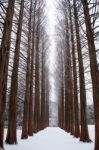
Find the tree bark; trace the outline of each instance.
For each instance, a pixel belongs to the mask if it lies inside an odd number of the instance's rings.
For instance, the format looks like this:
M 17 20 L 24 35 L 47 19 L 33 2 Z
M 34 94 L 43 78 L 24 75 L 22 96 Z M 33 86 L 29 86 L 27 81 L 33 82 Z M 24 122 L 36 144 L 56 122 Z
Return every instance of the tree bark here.
M 41 84 L 41 111 L 40 124 L 40 128 L 43 129 L 44 129 L 45 125 L 45 120 L 46 122 L 45 117 L 45 103 L 46 105 L 45 100 L 45 60 L 44 47 L 44 43 L 42 43 L 42 59 L 41 57 L 42 61 L 41 59 L 42 65 L 42 69 L 41 73 L 42 71 Z
M 70 19 L 70 23 L 71 37 L 72 51 L 73 66 L 73 80 L 74 84 L 73 82 L 74 86 L 74 94 L 73 92 L 74 96 L 74 110 L 75 116 L 74 114 L 75 117 L 74 122 L 75 130 L 73 134 L 75 135 L 73 136 L 79 137 L 80 130 L 79 127 L 79 112 L 78 99 L 78 95 L 77 90 L 78 92 L 77 85 L 77 77 L 76 62 L 75 49 L 74 40 L 73 25 L 72 21 L 72 17 L 71 12 L 70 4 L 69 2 L 69 7 Z
M 71 60 L 70 49 L 70 43 L 69 38 L 70 40 L 69 33 L 69 29 L 68 31 L 69 26 L 68 22 L 68 18 L 66 16 L 66 61 L 67 59 L 66 64 L 67 66 L 66 73 L 68 76 L 68 80 L 67 78 L 68 86 L 67 84 L 68 89 L 67 87 L 68 92 L 69 106 L 70 104 L 69 109 L 70 109 L 69 112 L 70 110 L 69 115 L 70 115 L 69 117 L 70 119 L 69 118 L 70 121 L 69 126 L 70 126 L 68 130 L 72 135 L 74 132 L 74 107 L 73 92 L 73 85 L 72 81 L 73 83 L 72 72 Z
M 95 146 L 94 150 L 98 150 L 99 148 L 99 109 L 98 111 L 99 107 L 99 73 L 97 61 L 96 56 L 96 51 L 95 47 L 94 38 L 93 31 L 91 25 L 91 20 L 89 12 L 88 4 L 87 0 L 82 0 L 83 7 L 84 11 L 84 15 L 85 19 L 86 28 L 88 43 L 88 47 L 90 62 L 91 76 L 92 80 L 93 96 L 94 107 L 95 121 Z
M 33 76 L 34 62 L 34 44 L 35 40 L 34 42 L 35 36 L 35 23 L 36 13 L 35 15 L 36 11 L 36 8 L 37 0 L 35 0 L 34 6 L 33 17 L 33 24 L 32 39 L 32 43 L 31 58 L 31 68 L 30 83 L 30 94 L 29 109 L 29 121 L 28 119 L 29 123 L 28 122 L 29 126 L 28 131 L 29 136 L 33 136 L 34 127 L 34 123 L 33 120 L 34 122 L 33 116 L 34 118 L 33 106 L 34 102 L 33 87 L 33 78 L 34 80 Z
M 5 108 L 6 99 L 5 94 L 6 96 L 7 80 L 7 73 L 8 69 L 9 53 L 10 49 L 11 37 L 12 23 L 14 11 L 14 8 L 15 0 L 9 0 L 8 2 L 8 6 L 5 20 L 4 25 L 3 35 L 1 43 L 0 52 L 0 147 L 3 148 L 3 133 L 4 133 L 3 129 L 4 131 L 3 126 L 3 116 Z
M 30 92 L 30 56 L 31 42 L 31 27 L 32 13 L 32 0 L 31 1 L 30 7 L 30 11 L 29 15 L 30 13 L 28 28 L 29 26 L 29 30 L 27 31 L 29 31 L 28 36 L 28 43 L 27 58 L 27 62 L 26 77 L 26 88 L 25 93 L 24 108 L 23 119 L 22 134 L 21 138 L 23 139 L 27 139 L 28 137 L 28 132 L 29 118 L 29 106 Z
M 74 12 L 75 28 L 76 32 L 77 48 L 78 57 L 79 71 L 79 77 L 80 93 L 80 113 L 81 123 L 81 127 L 80 140 L 84 142 L 90 142 L 87 123 L 87 119 L 86 104 L 86 96 L 85 85 L 84 70 L 83 61 L 81 47 L 80 37 L 79 30 L 78 17 L 76 3 L 74 0 L 73 4 L 74 2 Z
M 24 4 L 24 0 L 21 0 L 20 8 L 20 12 L 19 16 L 18 25 L 17 36 L 15 50 L 14 62 L 13 67 L 12 73 L 11 84 L 10 98 L 9 105 L 9 113 L 8 128 L 6 140 L 6 143 L 11 144 L 16 144 L 17 142 L 16 127 L 16 117 L 17 119 L 16 112 L 17 98 L 18 82 L 18 74 L 19 58 L 20 47 L 21 39 L 22 26 L 23 16 Z
M 36 56 L 35 71 L 35 102 L 34 113 L 34 117 L 35 131 L 36 133 L 39 129 L 39 125 L 40 117 L 40 83 L 39 68 L 39 33 L 40 35 L 39 30 L 39 16 L 38 17 L 38 22 L 36 32 Z M 38 14 L 39 15 L 39 12 Z

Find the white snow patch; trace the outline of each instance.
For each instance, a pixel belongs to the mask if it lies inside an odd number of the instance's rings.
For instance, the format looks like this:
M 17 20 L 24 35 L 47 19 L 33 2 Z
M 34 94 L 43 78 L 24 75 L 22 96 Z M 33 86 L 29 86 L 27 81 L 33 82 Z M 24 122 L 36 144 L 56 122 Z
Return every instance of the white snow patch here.
M 79 141 L 79 139 L 74 138 L 74 137 L 67 133 L 63 130 L 57 127 L 53 128 L 49 127 L 50 128 L 47 128 L 39 132 L 32 137 L 29 137 L 28 140 L 21 140 L 21 130 L 18 130 L 18 145 L 8 146 L 10 145 L 5 144 L 5 150 L 93 150 L 94 148 L 94 142 L 90 143 L 84 143 Z M 89 126 L 90 136 L 93 141 L 94 139 L 94 126 Z M 5 134 L 6 136 L 6 132 L 5 130 Z

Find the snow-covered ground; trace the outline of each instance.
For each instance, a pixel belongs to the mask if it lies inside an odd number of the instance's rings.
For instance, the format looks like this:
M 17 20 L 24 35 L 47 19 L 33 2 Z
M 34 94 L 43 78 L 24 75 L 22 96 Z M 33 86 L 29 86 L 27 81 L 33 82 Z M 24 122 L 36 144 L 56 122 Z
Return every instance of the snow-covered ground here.
M 79 141 L 80 140 L 73 137 L 69 134 L 68 134 L 63 130 L 57 127 L 53 128 L 50 127 L 45 129 L 44 130 L 39 132 L 32 137 L 28 137 L 30 138 L 27 140 L 21 140 L 21 130 L 18 130 L 18 145 L 10 146 L 5 144 L 5 150 L 93 150 L 94 148 L 94 142 L 87 144 L 88 143 L 83 143 Z M 91 139 L 92 140 L 94 141 L 94 126 L 89 126 L 90 135 Z M 6 129 L 5 131 L 5 137 L 6 135 Z

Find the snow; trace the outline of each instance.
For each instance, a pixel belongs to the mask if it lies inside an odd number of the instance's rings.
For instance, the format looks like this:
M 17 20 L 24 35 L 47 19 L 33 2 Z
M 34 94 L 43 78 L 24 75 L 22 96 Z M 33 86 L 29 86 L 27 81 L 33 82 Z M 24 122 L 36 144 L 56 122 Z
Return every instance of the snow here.
M 57 127 L 49 127 L 39 132 L 32 137 L 29 137 L 28 140 L 21 140 L 21 130 L 18 130 L 18 145 L 16 145 L 10 146 L 5 144 L 5 150 L 67 150 L 65 149 L 70 150 L 93 150 L 94 148 L 94 142 L 90 143 L 84 143 L 79 141 L 79 139 L 74 138 L 74 137 L 67 133 L 63 130 Z M 94 126 L 89 126 L 89 128 L 91 140 L 94 140 Z M 5 137 L 6 135 L 6 129 L 5 131 Z

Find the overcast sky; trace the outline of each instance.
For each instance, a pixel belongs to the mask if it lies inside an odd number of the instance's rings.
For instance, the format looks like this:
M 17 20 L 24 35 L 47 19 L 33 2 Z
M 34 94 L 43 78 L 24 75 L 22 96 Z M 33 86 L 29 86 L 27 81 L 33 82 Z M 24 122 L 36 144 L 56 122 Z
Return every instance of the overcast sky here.
M 55 68 L 56 56 L 55 58 L 56 54 L 55 56 L 56 51 L 55 40 L 55 33 L 56 17 L 56 1 L 54 0 L 46 0 L 46 6 L 47 22 L 47 31 L 50 38 L 50 42 L 49 55 L 50 53 L 49 60 L 49 68 L 50 72 L 51 76 L 50 74 L 51 91 L 51 99 L 52 101 L 56 101 L 57 100 L 55 92 L 55 88 L 54 85 L 56 84 L 54 84 L 56 79 L 55 79 L 53 75 L 54 75 Z M 87 101 L 88 103 L 92 103 L 93 99 L 92 101 L 92 92 L 91 90 L 86 92 L 87 97 Z
M 55 66 L 55 49 L 56 51 L 55 46 L 55 40 L 54 42 L 55 38 L 54 39 L 55 29 L 56 18 L 55 11 L 55 0 L 46 0 L 46 5 L 47 5 L 46 9 L 47 19 L 47 30 L 50 40 L 49 55 L 50 55 L 49 58 L 49 67 L 50 75 L 51 91 L 51 98 L 50 96 L 51 101 L 56 101 L 55 88 L 54 84 L 55 82 L 54 75 L 53 77 Z

